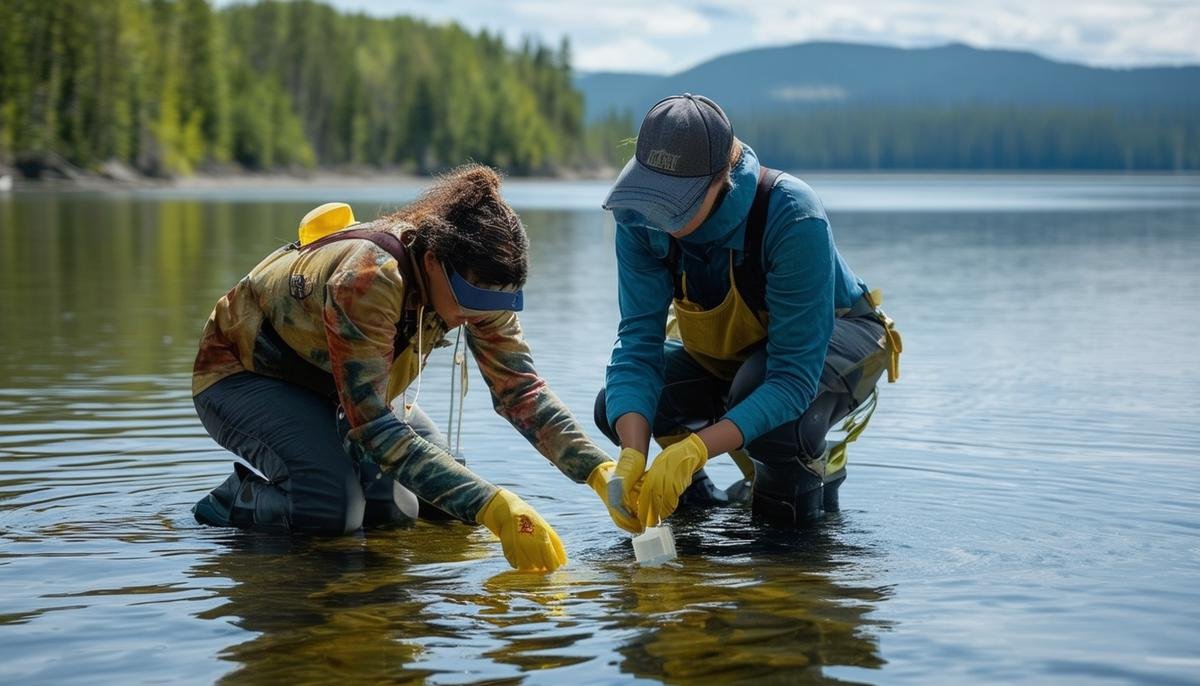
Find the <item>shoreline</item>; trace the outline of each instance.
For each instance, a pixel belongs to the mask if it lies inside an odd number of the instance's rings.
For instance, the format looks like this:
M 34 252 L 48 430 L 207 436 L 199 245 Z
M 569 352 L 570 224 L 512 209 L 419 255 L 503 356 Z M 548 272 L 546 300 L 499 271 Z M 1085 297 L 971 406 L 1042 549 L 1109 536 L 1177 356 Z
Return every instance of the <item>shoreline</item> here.
M 252 188 L 271 190 L 315 188 L 350 188 L 362 186 L 425 186 L 438 176 L 388 170 L 379 171 L 322 169 L 309 173 L 266 172 L 222 173 L 205 172 L 167 179 L 142 176 L 115 178 L 84 171 L 71 178 L 26 178 L 8 169 L 0 168 L 0 197 L 11 192 L 38 191 L 121 192 L 151 190 L 212 191 Z M 812 169 L 791 171 L 801 178 L 833 177 L 886 178 L 944 178 L 963 177 L 1009 179 L 1039 177 L 1057 178 L 1072 177 L 1123 177 L 1133 179 L 1200 177 L 1200 170 L 1159 170 L 1033 169 L 1009 170 L 985 169 L 940 170 L 924 169 Z M 612 181 L 618 174 L 618 169 L 597 169 L 550 175 L 504 175 L 504 183 L 519 185 L 545 183 Z
M 251 187 L 269 189 L 354 186 L 366 183 L 373 185 L 425 185 L 437 178 L 437 174 L 426 175 L 393 170 L 345 169 L 320 169 L 304 173 L 235 171 L 203 172 L 169 178 L 152 177 L 132 172 L 113 175 L 76 169 L 68 176 L 60 175 L 54 178 L 29 178 L 10 168 L 0 166 L 0 179 L 8 179 L 0 187 L 0 192 L 25 190 L 90 191 L 183 190 L 215 190 Z M 505 182 L 519 181 L 524 182 L 591 181 L 615 178 L 618 170 L 610 168 L 597 168 L 586 170 L 572 170 L 554 174 L 522 176 L 501 173 Z

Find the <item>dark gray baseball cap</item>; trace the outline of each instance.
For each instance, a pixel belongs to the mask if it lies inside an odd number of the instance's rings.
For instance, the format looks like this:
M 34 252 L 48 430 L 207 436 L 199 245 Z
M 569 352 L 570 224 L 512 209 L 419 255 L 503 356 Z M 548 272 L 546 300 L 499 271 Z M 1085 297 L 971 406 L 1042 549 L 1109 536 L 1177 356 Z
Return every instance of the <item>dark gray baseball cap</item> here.
M 705 97 L 686 93 L 662 99 L 650 109 L 641 123 L 635 155 L 623 169 L 603 204 L 604 209 L 613 211 L 615 220 L 622 223 L 642 225 L 670 232 L 681 230 L 696 214 L 714 177 L 726 170 L 734 138 L 732 124 L 717 103 Z

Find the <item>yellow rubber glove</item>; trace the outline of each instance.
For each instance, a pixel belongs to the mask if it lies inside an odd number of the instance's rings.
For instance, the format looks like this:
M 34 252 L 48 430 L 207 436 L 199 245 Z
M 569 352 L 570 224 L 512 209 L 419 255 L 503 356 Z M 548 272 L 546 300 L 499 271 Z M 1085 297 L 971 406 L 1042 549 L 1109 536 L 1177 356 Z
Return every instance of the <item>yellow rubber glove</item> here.
M 477 513 L 476 520 L 494 533 L 501 541 L 505 557 L 511 566 L 521 571 L 552 571 L 567 562 L 567 555 L 559 537 L 546 521 L 529 505 L 512 492 L 502 489 Z
M 616 468 L 613 475 L 613 479 L 609 486 L 609 501 L 616 500 L 617 506 L 623 514 L 631 518 L 636 518 L 637 503 L 639 498 L 646 468 L 647 458 L 645 454 L 633 448 L 627 447 L 621 450 Z M 642 528 L 639 523 L 639 533 Z
M 694 474 L 704 466 L 708 458 L 707 445 L 694 433 L 664 449 L 656 458 L 646 475 L 638 501 L 638 516 L 644 526 L 656 526 L 676 509 L 681 494 L 691 485 Z
M 612 519 L 617 526 L 631 533 L 638 534 L 645 529 L 634 514 L 645 463 L 645 456 L 633 449 L 627 448 L 622 451 L 619 463 L 606 462 L 597 466 L 588 478 L 588 485 L 594 490 L 604 503 Z

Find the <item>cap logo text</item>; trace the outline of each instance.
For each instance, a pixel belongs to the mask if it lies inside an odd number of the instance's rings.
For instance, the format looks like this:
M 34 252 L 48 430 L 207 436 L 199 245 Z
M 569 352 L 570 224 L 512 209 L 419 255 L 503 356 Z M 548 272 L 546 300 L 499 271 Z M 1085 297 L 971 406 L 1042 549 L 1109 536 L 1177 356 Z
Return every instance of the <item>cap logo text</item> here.
M 673 154 L 663 149 L 655 149 L 650 152 L 646 164 L 663 170 L 673 172 L 677 170 L 681 154 Z

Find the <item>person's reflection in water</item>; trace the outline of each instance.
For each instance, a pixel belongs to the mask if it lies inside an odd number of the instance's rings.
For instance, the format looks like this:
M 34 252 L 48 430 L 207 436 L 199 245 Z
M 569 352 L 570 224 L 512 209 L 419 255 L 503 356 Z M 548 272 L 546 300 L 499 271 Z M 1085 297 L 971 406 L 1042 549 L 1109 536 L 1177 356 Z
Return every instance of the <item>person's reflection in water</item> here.
M 209 586 L 227 602 L 198 615 L 202 619 L 225 619 L 256 636 L 223 652 L 221 658 L 241 665 L 226 678 L 242 682 L 373 682 L 420 679 L 434 670 L 412 668 L 423 652 L 422 645 L 402 638 L 458 637 L 425 609 L 429 602 L 417 591 L 427 579 L 410 571 L 414 565 L 483 558 L 489 554 L 487 545 L 476 537 L 463 536 L 459 526 L 421 525 L 384 536 L 332 539 L 246 534 L 231 535 L 226 548 L 193 569 L 192 576 L 232 582 Z
M 634 562 L 627 543 L 596 552 L 585 569 L 561 570 L 544 578 L 514 571 L 498 574 L 454 597 L 456 603 L 479 608 L 475 615 L 491 640 L 500 642 L 484 654 L 488 659 L 527 672 L 568 667 L 595 661 L 617 666 L 621 673 L 673 683 L 747 681 L 841 683 L 825 671 L 836 666 L 878 670 L 883 664 L 876 636 L 888 624 L 869 615 L 890 596 L 887 588 L 869 585 L 868 579 L 871 550 L 845 542 L 839 515 L 810 530 L 765 533 L 744 523 L 744 511 L 729 511 L 722 516 L 695 510 L 677 514 L 674 519 L 681 561 L 662 568 L 640 568 Z M 614 663 L 607 653 L 612 650 L 624 658 Z M 622 636 L 620 645 L 611 645 L 613 636 Z
M 620 608 L 613 613 L 620 628 L 642 630 L 620 647 L 622 672 L 674 682 L 708 679 L 717 681 L 776 680 L 787 682 L 839 682 L 823 673 L 826 667 L 841 666 L 877 669 L 883 665 L 875 633 L 887 625 L 868 616 L 888 597 L 888 589 L 840 582 L 869 551 L 838 540 L 836 519 L 809 530 L 765 535 L 749 529 L 731 512 L 727 528 L 710 512 L 703 516 L 676 516 L 677 544 L 684 561 L 667 567 L 636 569 L 616 600 Z
M 586 663 L 596 658 L 594 647 L 577 645 L 592 638 L 595 625 L 581 621 L 581 599 L 589 595 L 589 584 L 574 573 L 561 571 L 542 578 L 528 573 L 506 571 L 484 581 L 483 592 L 476 600 L 485 607 L 479 613 L 479 618 L 491 625 L 489 632 L 492 638 L 501 641 L 501 646 L 487 652 L 486 656 L 495 662 L 516 667 L 522 672 L 534 672 Z

